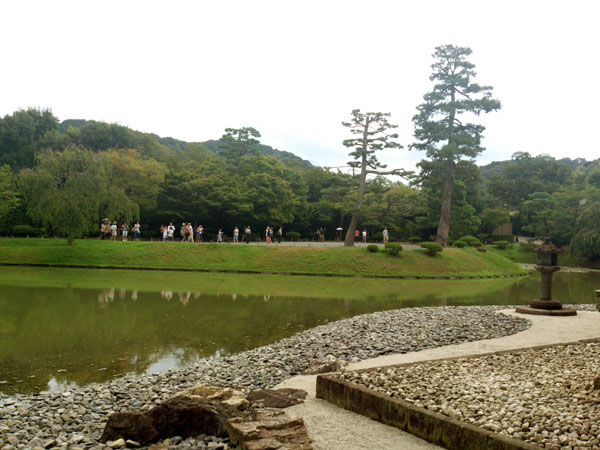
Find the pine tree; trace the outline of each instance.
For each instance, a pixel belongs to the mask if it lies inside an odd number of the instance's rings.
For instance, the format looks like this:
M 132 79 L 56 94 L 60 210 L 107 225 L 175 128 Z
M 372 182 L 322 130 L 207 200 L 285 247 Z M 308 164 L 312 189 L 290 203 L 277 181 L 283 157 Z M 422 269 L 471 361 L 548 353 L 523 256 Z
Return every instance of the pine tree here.
M 350 224 L 345 237 L 344 246 L 354 246 L 354 230 L 358 224 L 362 204 L 365 192 L 366 179 L 368 174 L 385 175 L 398 175 L 403 176 L 407 173 L 401 169 L 396 169 L 388 171 L 380 171 L 376 169 L 387 167 L 378 161 L 375 152 L 386 148 L 403 148 L 400 144 L 394 141 L 399 136 L 387 133 L 398 126 L 388 123 L 389 113 L 374 112 L 362 113 L 356 108 L 352 113 L 352 122 L 342 122 L 343 126 L 348 127 L 355 138 L 344 140 L 342 145 L 355 149 L 348 154 L 355 160 L 348 163 L 352 168 L 360 168 L 358 195 Z
M 424 95 L 424 102 L 417 107 L 418 112 L 413 118 L 417 143 L 412 144 L 409 148 L 425 151 L 428 157 L 445 165 L 445 176 L 443 185 L 441 211 L 437 234 L 437 242 L 447 247 L 451 216 L 451 205 L 456 163 L 465 157 L 474 158 L 484 150 L 481 144 L 482 134 L 485 128 L 478 124 L 463 122 L 458 118 L 463 114 L 474 115 L 499 110 L 501 106 L 500 102 L 491 96 L 492 87 L 479 85 L 471 81 L 476 75 L 474 64 L 465 59 L 473 52 L 469 48 L 446 45 L 435 48 L 433 56 L 437 60 L 432 66 L 433 72 L 430 79 L 436 83 L 432 91 Z

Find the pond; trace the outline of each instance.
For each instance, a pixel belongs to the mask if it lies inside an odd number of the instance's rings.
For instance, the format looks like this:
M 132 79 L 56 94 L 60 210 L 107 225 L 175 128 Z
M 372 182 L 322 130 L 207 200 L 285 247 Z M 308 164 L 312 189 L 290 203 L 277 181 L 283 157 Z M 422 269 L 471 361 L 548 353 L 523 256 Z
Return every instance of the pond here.
M 162 371 L 191 364 L 201 358 L 214 358 L 271 343 L 300 331 L 328 322 L 370 312 L 406 307 L 452 305 L 526 304 L 540 293 L 538 273 L 522 278 L 475 280 L 390 280 L 383 279 L 193 273 L 153 271 L 29 268 L 0 267 L 0 390 L 9 393 L 31 393 L 46 390 L 64 390 L 72 386 L 105 381 L 132 372 L 140 373 Z M 594 289 L 600 288 L 600 274 L 564 273 L 555 274 L 553 297 L 565 303 L 594 303 Z

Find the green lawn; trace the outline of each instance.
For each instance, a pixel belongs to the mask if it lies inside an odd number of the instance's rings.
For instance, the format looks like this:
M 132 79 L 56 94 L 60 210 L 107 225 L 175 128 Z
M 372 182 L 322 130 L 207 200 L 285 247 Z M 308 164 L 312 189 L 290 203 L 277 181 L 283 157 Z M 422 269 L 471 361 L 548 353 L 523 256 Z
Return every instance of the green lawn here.
M 525 271 L 497 252 L 482 253 L 472 249 L 445 249 L 443 253 L 435 257 L 429 257 L 420 249 L 406 249 L 396 257 L 392 257 L 383 252 L 370 253 L 363 248 L 325 247 L 255 246 L 226 244 L 198 244 L 155 242 L 118 242 L 94 240 L 76 240 L 71 246 L 61 239 L 23 239 L 1 238 L 0 243 L 0 264 L 11 264 L 88 267 L 154 269 L 191 270 L 259 273 L 263 272 L 349 276 L 419 277 L 493 276 L 524 273 Z
M 503 251 L 492 246 L 484 246 L 491 253 L 503 256 L 515 262 L 535 264 L 537 260 L 537 254 L 532 251 L 525 251 L 518 245 L 513 245 Z M 565 247 L 558 257 L 558 263 L 563 266 L 580 267 L 584 267 L 596 269 L 600 269 L 600 260 L 591 260 L 587 258 L 577 256 L 570 253 L 568 247 Z

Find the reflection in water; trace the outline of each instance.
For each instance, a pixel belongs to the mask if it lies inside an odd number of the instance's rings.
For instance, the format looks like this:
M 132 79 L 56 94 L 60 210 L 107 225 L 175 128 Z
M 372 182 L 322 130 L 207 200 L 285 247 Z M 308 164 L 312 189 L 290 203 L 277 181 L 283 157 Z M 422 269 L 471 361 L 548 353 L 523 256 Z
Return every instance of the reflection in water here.
M 331 294 L 312 299 L 303 289 L 295 296 L 276 294 L 282 288 L 273 283 L 255 282 L 254 294 L 245 293 L 239 285 L 226 289 L 233 283 L 218 281 L 220 293 L 202 294 L 199 289 L 187 289 L 183 284 L 172 290 L 142 291 L 118 286 L 104 289 L 42 288 L 0 286 L 0 390 L 11 392 L 34 392 L 44 390 L 69 390 L 72 386 L 105 381 L 131 372 L 142 373 L 179 367 L 193 363 L 200 358 L 215 358 L 271 343 L 294 333 L 328 322 L 369 312 L 415 306 L 492 304 L 524 304 L 539 295 L 539 273 L 523 279 L 456 281 L 363 281 L 368 288 L 359 295 L 345 297 L 346 284 L 354 281 L 328 279 L 321 289 L 330 289 Z M 555 275 L 553 296 L 564 303 L 594 303 L 594 289 L 600 288 L 600 274 L 559 274 Z M 201 282 L 203 291 L 212 280 L 206 275 Z M 304 281 L 307 288 L 321 280 L 311 278 Z M 268 285 L 263 292 L 256 293 L 259 283 Z M 178 301 L 171 302 L 175 290 Z M 385 284 L 388 290 L 376 290 Z M 284 281 L 294 284 L 295 278 Z

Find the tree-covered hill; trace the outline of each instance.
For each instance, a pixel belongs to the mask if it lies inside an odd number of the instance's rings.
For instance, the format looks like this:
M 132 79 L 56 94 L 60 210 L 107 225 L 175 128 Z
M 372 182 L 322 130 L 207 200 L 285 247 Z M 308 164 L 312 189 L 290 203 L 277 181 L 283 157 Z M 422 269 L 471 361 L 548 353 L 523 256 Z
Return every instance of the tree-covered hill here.
M 107 148 L 119 148 L 124 146 L 135 147 L 135 135 L 139 138 L 146 137 L 155 141 L 165 147 L 173 150 L 180 155 L 185 153 L 191 147 L 196 147 L 203 146 L 214 153 L 218 154 L 222 153 L 221 140 L 210 140 L 203 142 L 188 142 L 169 137 L 161 137 L 151 133 L 142 133 L 117 124 L 109 124 L 108 130 L 103 122 L 88 121 L 83 119 L 68 119 L 59 123 L 58 128 L 59 132 L 65 134 L 70 127 L 77 129 L 86 129 L 92 127 L 95 135 L 106 134 L 106 139 L 102 143 L 98 140 L 93 141 L 89 140 L 85 141 L 92 150 L 104 150 Z M 304 168 L 308 168 L 312 166 L 310 162 L 301 158 L 290 152 L 274 149 L 273 147 L 259 143 L 253 146 L 260 154 L 272 156 L 281 161 Z M 101 127 L 94 126 L 101 123 Z M 103 130 L 98 128 L 106 128 Z

